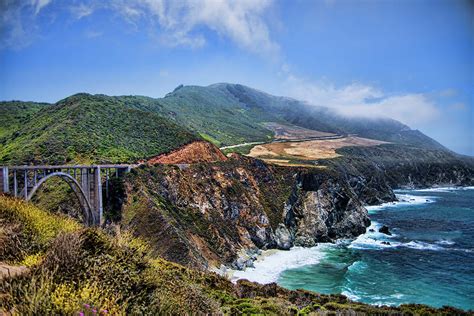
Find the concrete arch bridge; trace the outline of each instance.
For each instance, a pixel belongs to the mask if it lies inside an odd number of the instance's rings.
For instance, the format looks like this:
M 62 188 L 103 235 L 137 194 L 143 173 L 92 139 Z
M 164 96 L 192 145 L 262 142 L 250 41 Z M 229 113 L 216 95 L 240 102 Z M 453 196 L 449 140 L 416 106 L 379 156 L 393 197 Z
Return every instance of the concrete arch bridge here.
M 0 168 L 0 193 L 10 194 L 16 197 L 22 198 L 28 201 L 32 198 L 40 187 L 51 178 L 59 178 L 63 180 L 72 188 L 80 203 L 84 218 L 85 224 L 92 226 L 97 225 L 102 225 L 104 221 L 103 210 L 103 195 L 108 196 L 109 192 L 109 182 L 112 177 L 121 177 L 127 172 L 131 171 L 132 165 L 114 164 L 109 164 L 105 165 L 70 165 L 44 166 L 4 166 Z

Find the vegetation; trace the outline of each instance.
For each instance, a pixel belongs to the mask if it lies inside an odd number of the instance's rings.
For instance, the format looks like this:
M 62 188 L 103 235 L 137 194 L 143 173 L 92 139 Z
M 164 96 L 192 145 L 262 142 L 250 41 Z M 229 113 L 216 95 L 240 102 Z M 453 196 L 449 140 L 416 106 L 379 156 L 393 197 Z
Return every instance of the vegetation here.
M 21 128 L 25 127 L 25 124 L 39 111 L 49 105 L 49 104 L 44 103 L 26 102 L 18 101 L 10 101 L 6 102 L 0 102 L 0 139 L 5 136 L 11 134 L 18 132 Z
M 412 315 L 462 315 L 467 313 L 453 308 L 434 309 L 423 305 L 403 305 L 399 308 L 377 307 L 350 301 L 342 295 L 320 295 L 306 291 L 292 291 L 281 288 L 275 284 L 261 285 L 243 280 L 234 285 L 228 280 L 213 273 L 193 270 L 150 255 L 148 244 L 115 227 L 105 230 L 83 227 L 64 218 L 41 210 L 25 202 L 0 196 L 0 213 L 2 224 L 17 225 L 17 218 L 22 218 L 26 225 L 17 230 L 17 234 L 28 232 L 34 240 L 45 241 L 41 260 L 31 259 L 30 268 L 15 276 L 3 276 L 0 280 L 0 313 L 5 314 L 21 315 L 28 314 L 97 315 L 121 315 L 136 314 L 145 315 L 168 314 L 180 315 L 185 314 L 251 314 L 306 315 L 316 312 L 345 314 Z M 26 244 L 20 242 L 17 252 L 25 251 Z M 5 238 L 0 240 L 3 249 Z M 5 261 L 2 253 L 1 261 Z M 48 233 L 43 229 L 47 227 Z
M 63 100 L 54 105 L 43 108 L 23 123 L 23 127 L 12 134 L 8 134 L 0 138 L 0 163 L 17 164 L 32 163 L 36 164 L 43 163 L 47 164 L 78 163 L 133 162 L 137 160 L 169 151 L 198 138 L 190 132 L 170 121 L 156 114 L 127 107 L 115 98 L 99 95 L 95 96 L 84 94 L 78 94 Z
M 16 199 L 2 196 L 0 199 L 0 261 L 13 262 L 30 261 L 34 258 L 29 256 L 36 256 L 45 251 L 55 237 L 61 233 L 71 232 L 78 229 L 80 225 L 76 222 L 64 216 L 57 215 L 53 215 L 31 204 L 25 203 Z

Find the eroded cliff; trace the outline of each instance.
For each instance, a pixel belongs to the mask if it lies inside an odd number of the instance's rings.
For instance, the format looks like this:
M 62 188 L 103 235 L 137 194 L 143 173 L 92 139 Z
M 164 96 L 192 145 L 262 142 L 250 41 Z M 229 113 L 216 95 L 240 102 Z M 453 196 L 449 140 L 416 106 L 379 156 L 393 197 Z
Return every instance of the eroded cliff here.
M 240 268 L 251 263 L 259 249 L 278 248 L 287 249 L 294 245 L 311 246 L 320 241 L 330 241 L 343 237 L 354 237 L 364 232 L 369 223 L 367 212 L 348 183 L 337 174 L 323 169 L 292 168 L 267 165 L 260 160 L 234 155 L 226 161 L 185 165 L 169 165 L 143 166 L 132 171 L 126 182 L 126 202 L 124 206 L 122 223 L 140 236 L 150 241 L 154 248 L 155 253 L 175 262 L 204 268 L 217 267 L 224 264 Z

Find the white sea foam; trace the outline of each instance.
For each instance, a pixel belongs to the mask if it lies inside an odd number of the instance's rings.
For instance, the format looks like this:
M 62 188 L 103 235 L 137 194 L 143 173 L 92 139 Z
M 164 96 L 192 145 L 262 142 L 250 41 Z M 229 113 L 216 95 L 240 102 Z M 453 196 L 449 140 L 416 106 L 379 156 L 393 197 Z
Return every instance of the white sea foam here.
M 254 268 L 247 268 L 244 270 L 232 270 L 231 272 L 233 281 L 240 279 L 245 279 L 263 284 L 274 282 L 278 280 L 279 276 L 283 271 L 307 265 L 318 264 L 324 256 L 324 250 L 334 245 L 328 244 L 322 244 L 312 248 L 295 247 L 287 251 L 281 250 L 276 250 L 264 251 L 257 261 L 254 264 Z
M 425 196 L 418 196 L 406 194 L 396 194 L 398 201 L 389 202 L 378 205 L 372 206 L 365 206 L 369 213 L 374 213 L 377 211 L 384 209 L 398 207 L 402 207 L 418 205 L 427 203 L 431 203 L 435 202 L 435 197 Z
M 436 244 L 445 245 L 453 245 L 456 243 L 450 240 L 443 239 L 435 242 Z
M 341 294 L 354 301 L 357 301 L 361 299 L 361 297 L 353 292 L 350 288 L 347 288 L 341 292 Z
M 395 247 L 399 245 L 399 243 L 394 241 L 390 240 L 396 236 L 395 234 L 389 235 L 384 234 L 379 232 L 379 230 L 382 225 L 376 221 L 372 221 L 365 234 L 360 235 L 354 240 L 353 240 L 349 246 L 349 248 L 360 249 L 381 249 Z
M 403 243 L 400 245 L 409 248 L 421 250 L 430 250 L 437 251 L 446 249 L 438 245 L 432 244 L 426 242 L 418 241 L 411 241 L 407 243 Z
M 419 189 L 415 191 L 422 192 L 450 192 L 460 190 L 473 190 L 474 188 L 474 186 L 470 186 L 466 187 L 435 187 L 433 188 Z

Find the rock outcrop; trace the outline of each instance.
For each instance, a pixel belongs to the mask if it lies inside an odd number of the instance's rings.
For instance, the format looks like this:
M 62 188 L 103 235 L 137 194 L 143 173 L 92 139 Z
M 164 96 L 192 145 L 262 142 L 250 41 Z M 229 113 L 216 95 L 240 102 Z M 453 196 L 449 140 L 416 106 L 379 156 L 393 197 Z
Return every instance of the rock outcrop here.
M 187 164 L 207 162 L 226 161 L 227 158 L 217 147 L 210 143 L 205 141 L 194 141 L 175 150 L 168 153 L 162 154 L 147 160 L 147 163 L 152 165 L 157 164 Z
M 343 237 L 354 237 L 364 232 L 369 223 L 367 212 L 357 198 L 349 183 L 334 173 L 319 169 L 292 168 L 268 165 L 259 160 L 235 155 L 227 161 L 189 165 L 185 168 L 169 165 L 144 166 L 133 170 L 126 184 L 127 200 L 123 210 L 123 224 L 130 228 L 138 235 L 150 241 L 156 253 L 171 261 L 206 268 L 223 264 L 239 268 L 250 265 L 259 249 L 279 248 L 288 249 L 295 245 L 311 246 L 318 242 L 331 241 Z

